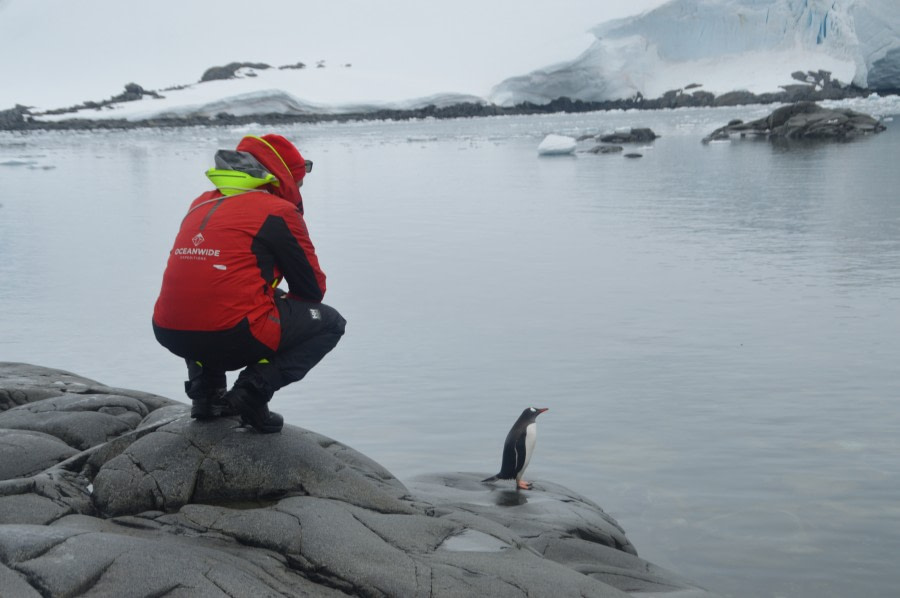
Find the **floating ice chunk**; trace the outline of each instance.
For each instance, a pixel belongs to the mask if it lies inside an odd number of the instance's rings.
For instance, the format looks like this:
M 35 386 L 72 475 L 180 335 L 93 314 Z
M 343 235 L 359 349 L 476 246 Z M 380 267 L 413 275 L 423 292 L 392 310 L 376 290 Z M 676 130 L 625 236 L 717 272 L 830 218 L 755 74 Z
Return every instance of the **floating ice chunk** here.
M 575 153 L 577 142 L 573 137 L 554 134 L 548 134 L 538 146 L 538 154 L 543 156 L 558 155 L 567 155 Z

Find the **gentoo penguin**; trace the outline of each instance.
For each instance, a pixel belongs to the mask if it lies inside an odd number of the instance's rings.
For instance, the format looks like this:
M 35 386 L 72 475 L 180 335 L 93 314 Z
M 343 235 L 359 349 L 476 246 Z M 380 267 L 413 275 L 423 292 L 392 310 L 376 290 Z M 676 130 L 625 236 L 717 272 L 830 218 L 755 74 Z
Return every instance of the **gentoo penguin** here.
M 500 479 L 516 479 L 518 488 L 531 490 L 532 484 L 522 479 L 524 472 L 527 467 L 534 452 L 536 437 L 536 417 L 549 409 L 530 407 L 525 409 L 513 425 L 505 439 L 502 457 L 501 469 L 499 473 L 482 481 L 486 482 L 493 481 Z

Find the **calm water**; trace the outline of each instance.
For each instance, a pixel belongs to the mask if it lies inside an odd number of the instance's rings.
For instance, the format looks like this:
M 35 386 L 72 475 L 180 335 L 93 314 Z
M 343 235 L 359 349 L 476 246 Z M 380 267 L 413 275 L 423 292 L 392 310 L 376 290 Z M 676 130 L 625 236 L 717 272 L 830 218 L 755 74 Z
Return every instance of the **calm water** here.
M 503 436 L 525 405 L 547 406 L 529 478 L 562 483 L 598 502 L 623 525 L 642 556 L 724 595 L 738 597 L 896 596 L 900 547 L 900 376 L 900 168 L 900 124 L 889 122 L 887 133 L 849 145 L 782 148 L 755 141 L 700 145 L 701 137 L 735 117 L 756 118 L 769 112 L 758 108 L 308 126 L 282 128 L 317 165 L 304 190 L 309 225 L 329 281 L 328 299 L 350 322 L 343 342 L 305 380 L 278 393 L 274 405 L 289 421 L 334 437 L 370 455 L 403 479 L 419 473 L 449 471 L 497 472 Z M 105 383 L 182 399 L 183 363 L 154 343 L 149 318 L 171 241 L 190 199 L 207 187 L 203 175 L 216 148 L 231 148 L 243 134 L 268 131 L 256 128 L 91 134 L 0 135 L 0 360 L 29 362 L 70 370 Z M 597 133 L 625 126 L 649 126 L 663 135 L 635 161 L 616 155 L 539 158 L 535 148 L 546 133 Z

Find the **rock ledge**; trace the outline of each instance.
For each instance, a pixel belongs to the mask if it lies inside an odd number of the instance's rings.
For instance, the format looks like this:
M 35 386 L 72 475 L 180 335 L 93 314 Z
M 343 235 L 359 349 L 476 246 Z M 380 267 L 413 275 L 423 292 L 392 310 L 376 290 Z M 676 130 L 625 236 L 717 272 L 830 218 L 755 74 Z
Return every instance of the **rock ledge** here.
M 485 473 L 438 474 L 417 478 L 404 485 L 382 466 L 341 443 L 305 429 L 288 425 L 280 435 L 258 435 L 227 418 L 205 423 L 190 420 L 187 405 L 146 393 L 109 387 L 70 373 L 26 364 L 0 363 L 0 586 L 7 597 L 120 596 L 215 597 L 234 596 L 625 596 L 649 593 L 681 598 L 712 596 L 688 581 L 639 558 L 621 527 L 593 502 L 555 484 L 538 482 L 528 494 L 479 482 Z

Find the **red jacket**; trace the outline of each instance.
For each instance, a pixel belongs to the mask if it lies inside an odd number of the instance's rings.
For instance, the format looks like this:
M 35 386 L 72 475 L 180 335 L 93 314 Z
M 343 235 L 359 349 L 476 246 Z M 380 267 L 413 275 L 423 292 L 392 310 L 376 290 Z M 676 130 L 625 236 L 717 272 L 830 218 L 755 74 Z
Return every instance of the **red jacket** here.
M 287 281 L 290 297 L 309 302 L 321 302 L 326 289 L 325 276 L 321 269 L 302 214 L 302 203 L 295 177 L 273 147 L 260 138 L 246 137 L 237 148 L 252 153 L 280 182 L 279 186 L 268 185 L 264 189 L 226 196 L 218 191 L 206 192 L 194 201 L 183 221 L 169 257 L 153 316 L 154 325 L 162 328 L 183 331 L 221 331 L 233 328 L 246 318 L 253 336 L 273 350 L 277 349 L 281 334 L 277 308 L 274 302 L 274 289 L 282 277 Z

